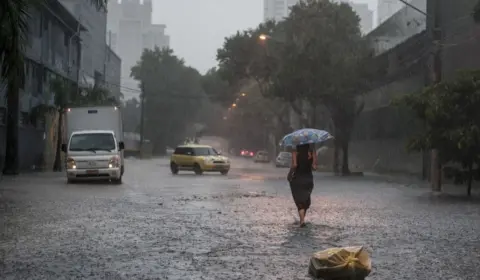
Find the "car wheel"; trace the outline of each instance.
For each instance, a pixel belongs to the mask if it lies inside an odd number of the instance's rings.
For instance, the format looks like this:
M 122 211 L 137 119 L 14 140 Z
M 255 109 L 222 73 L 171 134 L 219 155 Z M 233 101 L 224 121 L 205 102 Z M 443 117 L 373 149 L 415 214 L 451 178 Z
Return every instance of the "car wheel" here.
M 173 162 L 170 163 L 171 173 L 174 175 L 178 174 L 179 170 L 178 171 L 178 166 Z
M 195 162 L 194 169 L 195 174 L 200 175 L 204 174 L 203 173 L 203 171 L 200 166 L 201 165 L 199 165 L 196 163 Z
M 223 175 L 227 175 L 229 171 L 230 170 L 226 170 L 219 172 Z

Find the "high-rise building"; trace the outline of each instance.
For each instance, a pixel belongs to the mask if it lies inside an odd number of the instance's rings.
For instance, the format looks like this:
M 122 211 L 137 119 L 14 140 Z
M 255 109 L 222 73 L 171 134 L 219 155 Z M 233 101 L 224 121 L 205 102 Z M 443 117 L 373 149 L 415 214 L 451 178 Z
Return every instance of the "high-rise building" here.
M 136 65 L 141 56 L 143 49 L 152 49 L 157 46 L 158 48 L 169 47 L 169 36 L 165 35 L 165 24 L 152 24 L 152 0 L 123 0 L 120 2 L 117 0 L 109 0 L 108 5 L 107 28 L 110 35 L 111 49 L 119 55 L 122 60 L 122 77 L 121 81 L 122 87 L 122 91 L 126 99 L 137 96 L 139 92 L 138 82 L 130 77 L 132 67 Z
M 290 7 L 298 3 L 301 0 L 264 0 L 264 21 L 271 20 L 280 21 L 287 17 L 289 13 Z
M 363 34 L 365 34 L 371 31 L 373 27 L 373 19 L 374 13 L 373 11 L 369 9 L 368 4 L 362 3 L 354 3 L 350 2 L 349 4 L 350 4 L 352 8 L 357 14 L 360 18 L 360 27 Z

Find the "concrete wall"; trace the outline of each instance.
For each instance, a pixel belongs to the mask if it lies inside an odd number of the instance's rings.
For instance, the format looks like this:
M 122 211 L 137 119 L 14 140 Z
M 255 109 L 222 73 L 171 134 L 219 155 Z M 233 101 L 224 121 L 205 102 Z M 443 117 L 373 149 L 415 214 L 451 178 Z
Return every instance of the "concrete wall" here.
M 403 32 L 397 41 L 402 43 L 393 48 L 379 48 L 381 54 L 375 58 L 384 70 L 384 77 L 379 77 L 379 87 L 365 95 L 366 106 L 364 112 L 360 115 L 355 128 L 350 152 L 352 165 L 359 165 L 365 170 L 381 172 L 421 174 L 423 165 L 421 154 L 408 154 L 405 149 L 408 138 L 421 129 L 421 125 L 410 112 L 401 112 L 389 105 L 392 99 L 405 93 L 410 93 L 420 89 L 424 86 L 428 69 L 427 64 L 429 44 L 427 34 L 418 34 L 405 41 Z M 471 13 L 476 2 L 472 0 L 461 0 L 455 1 L 441 0 L 442 9 L 443 51 L 442 55 L 443 63 L 443 79 L 452 79 L 457 71 L 464 69 L 480 69 L 480 26 L 473 23 Z M 405 17 L 421 19 L 421 15 L 404 12 L 398 12 L 393 19 L 388 20 L 366 36 L 379 46 L 383 38 L 391 38 L 398 30 L 398 23 L 405 23 Z M 429 7 L 427 12 L 431 13 L 433 0 L 428 0 Z M 413 61 L 412 65 L 398 62 Z M 417 0 L 422 3 L 426 0 Z M 394 21 L 394 25 L 388 24 Z M 412 29 L 412 35 L 416 32 Z

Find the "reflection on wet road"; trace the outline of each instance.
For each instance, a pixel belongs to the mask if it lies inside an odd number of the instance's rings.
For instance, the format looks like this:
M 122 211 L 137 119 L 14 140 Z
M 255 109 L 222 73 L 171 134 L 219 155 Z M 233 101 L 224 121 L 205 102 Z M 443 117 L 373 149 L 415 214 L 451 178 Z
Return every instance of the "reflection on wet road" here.
M 259 165 L 243 159 L 234 160 L 235 167 L 228 176 L 209 174 L 201 176 L 185 173 L 175 176 L 169 173 L 167 161 L 159 159 L 144 161 L 128 160 L 127 172 L 124 185 L 92 184 L 66 185 L 65 179 L 55 174 L 26 175 L 15 179 L 5 178 L 0 185 L 0 259 L 0 279 L 275 279 L 309 279 L 306 274 L 309 256 L 315 251 L 333 246 L 354 245 L 366 245 L 374 260 L 374 271 L 369 278 L 377 280 L 414 279 L 480 279 L 479 205 L 472 202 L 446 200 L 429 196 L 424 189 L 401 186 L 363 178 L 339 178 L 323 175 L 317 175 L 312 208 L 308 217 L 310 224 L 305 230 L 295 227 L 296 213 L 285 178 L 287 169 L 276 169 L 268 165 Z

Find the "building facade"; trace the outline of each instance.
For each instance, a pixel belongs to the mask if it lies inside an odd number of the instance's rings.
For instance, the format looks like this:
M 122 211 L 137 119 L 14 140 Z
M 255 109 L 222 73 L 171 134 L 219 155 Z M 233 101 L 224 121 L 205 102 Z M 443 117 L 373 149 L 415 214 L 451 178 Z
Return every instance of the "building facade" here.
M 397 12 L 403 7 L 406 5 L 400 1 L 396 0 L 378 0 L 377 7 L 377 25 L 381 24 L 386 20 Z
M 422 131 L 422 126 L 412 113 L 391 104 L 392 100 L 405 94 L 419 91 L 429 82 L 431 75 L 431 55 L 433 47 L 427 25 L 431 21 L 425 22 L 425 16 L 410 8 L 404 7 L 366 36 L 377 50 L 377 55 L 374 60 L 381 72 L 377 74 L 376 88 L 367 93 L 363 97 L 366 106 L 356 121 L 350 149 L 350 159 L 352 163 L 357 164 L 365 169 L 378 172 L 403 173 L 422 175 L 427 175 L 429 170 L 429 153 L 407 153 L 405 148 L 408 138 Z M 440 19 L 442 34 L 442 79 L 448 80 L 454 78 L 458 70 L 480 69 L 480 48 L 479 25 L 474 23 L 471 15 L 476 1 L 468 0 L 451 1 L 447 0 L 415 0 L 411 3 L 428 14 L 433 14 L 434 5 L 440 5 L 441 15 Z
M 298 3 L 301 0 L 264 0 L 264 21 L 271 20 L 280 21 L 284 19 L 284 18 L 288 16 L 290 9 L 290 7 Z
M 117 53 L 122 60 L 121 79 L 122 91 L 126 98 L 138 96 L 139 92 L 138 82 L 130 77 L 131 69 L 137 62 L 140 59 L 143 49 L 147 49 L 169 47 L 169 36 L 165 35 L 165 30 L 166 26 L 162 24 L 152 24 L 152 0 L 124 0 L 120 2 L 117 0 L 112 0 L 108 2 L 108 12 L 107 26 L 108 30 L 111 34 L 111 47 L 113 51 Z
M 105 84 L 106 88 L 108 88 L 112 96 L 117 100 L 121 100 L 123 97 L 121 90 L 121 66 L 122 62 L 119 56 L 109 47 L 107 47 L 106 69 Z
M 32 6 L 30 10 L 28 42 L 25 52 L 25 82 L 19 93 L 19 164 L 21 170 L 29 170 L 42 165 L 46 154 L 46 146 L 50 133 L 45 115 L 36 110 L 43 105 L 53 106 L 56 98 L 52 87 L 53 81 L 61 81 L 68 88 L 76 88 L 79 66 L 81 45 L 79 38 L 75 35 L 78 30 L 86 30 L 67 9 L 56 0 L 52 0 L 43 6 Z M 1 158 L 5 158 L 6 117 L 6 88 L 4 83 L 0 88 L 0 144 Z
M 82 54 L 80 80 L 82 86 L 91 86 L 102 83 L 105 79 L 106 73 L 106 62 L 108 51 L 108 46 L 106 45 L 107 25 L 107 12 L 104 10 L 99 10 L 92 4 L 90 0 L 59 0 L 77 19 L 80 23 L 86 27 L 86 31 L 81 32 L 82 48 Z

